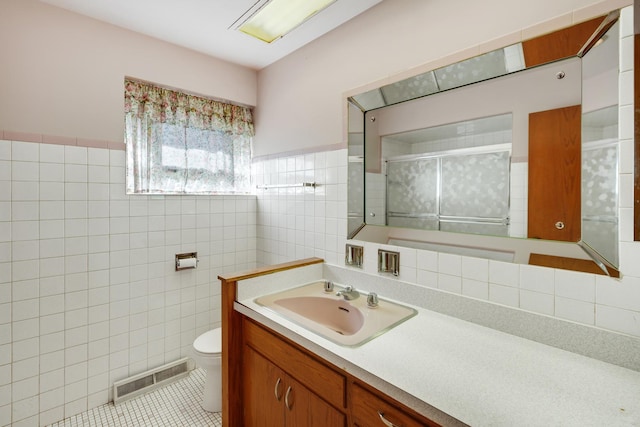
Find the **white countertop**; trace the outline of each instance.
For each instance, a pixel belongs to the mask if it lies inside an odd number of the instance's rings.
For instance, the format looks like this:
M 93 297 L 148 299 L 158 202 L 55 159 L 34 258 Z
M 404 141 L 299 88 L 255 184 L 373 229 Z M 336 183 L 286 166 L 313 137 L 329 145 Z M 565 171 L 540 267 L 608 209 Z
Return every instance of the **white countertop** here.
M 236 310 L 270 326 L 349 372 L 366 381 L 378 379 L 392 389 L 396 387 L 411 396 L 467 424 L 475 426 L 640 426 L 640 372 L 624 368 L 484 327 L 449 316 L 418 307 L 418 315 L 359 347 L 350 348 L 337 345 L 310 331 L 253 302 L 253 297 L 236 302 Z M 413 402 L 403 402 L 419 410 Z

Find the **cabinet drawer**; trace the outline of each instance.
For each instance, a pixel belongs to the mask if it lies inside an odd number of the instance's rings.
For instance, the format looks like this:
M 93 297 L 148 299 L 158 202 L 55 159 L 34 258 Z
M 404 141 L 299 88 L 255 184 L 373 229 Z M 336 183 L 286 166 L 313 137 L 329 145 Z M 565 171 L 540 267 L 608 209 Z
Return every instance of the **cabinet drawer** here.
M 287 343 L 280 337 L 266 330 L 252 321 L 245 318 L 243 322 L 243 331 L 245 343 L 279 366 L 295 379 L 330 404 L 338 408 L 346 408 L 346 378 L 328 366 L 320 362 L 315 358 L 295 347 Z
M 410 416 L 396 406 L 380 396 L 362 388 L 359 384 L 353 383 L 351 390 L 351 399 L 350 403 L 352 412 L 353 425 L 360 427 L 382 427 L 389 426 L 406 427 L 437 426 L 439 425 L 427 419 L 418 420 Z M 381 416 L 381 414 L 388 423 L 386 425 Z

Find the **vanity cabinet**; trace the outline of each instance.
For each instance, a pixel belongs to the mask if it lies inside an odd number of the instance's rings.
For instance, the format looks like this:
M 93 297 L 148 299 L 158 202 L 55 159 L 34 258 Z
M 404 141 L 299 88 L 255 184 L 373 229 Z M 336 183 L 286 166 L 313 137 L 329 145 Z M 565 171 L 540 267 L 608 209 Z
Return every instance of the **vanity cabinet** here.
M 311 427 L 340 426 L 345 426 L 345 415 L 332 407 L 277 366 L 262 356 L 250 347 L 245 346 L 244 361 L 247 374 L 244 390 L 245 414 L 245 426 L 307 426 Z
M 285 422 L 285 413 L 283 409 L 282 394 L 284 372 L 249 347 L 245 346 L 243 354 L 244 374 L 243 394 L 244 410 L 244 424 L 248 426 L 259 425 L 261 420 L 265 420 L 266 425 L 282 426 Z
M 357 378 L 345 369 L 335 365 L 276 332 L 259 322 L 235 310 L 238 281 L 285 270 L 322 263 L 320 258 L 310 258 L 220 278 L 222 282 L 222 341 L 223 345 L 222 364 L 223 405 L 222 416 L 224 426 L 265 427 L 280 426 L 313 427 L 384 427 L 385 423 L 378 413 L 382 413 L 387 426 L 399 425 L 405 427 L 438 425 Z M 447 414 L 438 413 L 437 417 L 448 420 Z
M 251 321 L 245 319 L 243 325 L 245 340 L 242 359 L 243 367 L 243 393 L 244 411 L 243 418 L 245 426 L 298 426 L 321 427 L 345 427 L 347 418 L 345 413 L 346 381 L 345 377 L 301 351 L 283 341 Z
M 433 426 L 437 424 L 404 407 L 373 388 L 323 362 L 307 352 L 301 350 L 251 320 L 243 318 L 243 329 L 244 340 L 242 360 L 243 370 L 243 422 L 246 427 L 261 426 L 343 427 L 347 426 L 368 427 L 401 426 L 406 427 Z

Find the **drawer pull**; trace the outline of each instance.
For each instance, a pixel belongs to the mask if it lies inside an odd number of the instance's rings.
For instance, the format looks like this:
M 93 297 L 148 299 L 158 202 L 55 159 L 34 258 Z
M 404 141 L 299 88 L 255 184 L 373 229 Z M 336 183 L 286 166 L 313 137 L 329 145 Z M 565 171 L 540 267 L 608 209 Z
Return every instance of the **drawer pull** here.
M 289 397 L 291 393 L 292 389 L 291 386 L 289 386 L 286 393 L 285 398 L 285 405 L 288 410 L 292 410 L 292 406 L 290 402 L 289 401 Z
M 280 401 L 282 397 L 280 390 L 281 378 L 278 378 L 276 384 L 275 383 L 274 393 L 277 400 L 278 401 Z
M 385 426 L 390 427 L 399 427 L 386 419 L 381 411 L 377 411 L 378 414 L 380 419 Z

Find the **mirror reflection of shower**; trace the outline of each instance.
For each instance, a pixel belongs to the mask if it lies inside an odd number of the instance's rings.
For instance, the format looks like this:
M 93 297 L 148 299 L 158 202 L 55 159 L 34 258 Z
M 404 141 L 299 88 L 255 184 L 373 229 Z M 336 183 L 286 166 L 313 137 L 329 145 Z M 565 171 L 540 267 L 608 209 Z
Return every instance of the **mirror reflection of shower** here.
M 384 179 L 384 198 L 386 225 L 434 230 L 503 236 L 510 236 L 510 164 L 512 129 L 512 114 L 494 116 L 470 120 L 382 137 L 383 170 L 378 179 Z M 513 216 L 521 217 L 522 211 Z

